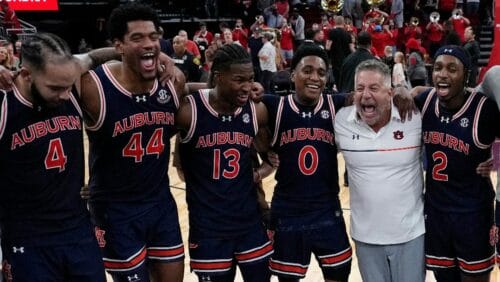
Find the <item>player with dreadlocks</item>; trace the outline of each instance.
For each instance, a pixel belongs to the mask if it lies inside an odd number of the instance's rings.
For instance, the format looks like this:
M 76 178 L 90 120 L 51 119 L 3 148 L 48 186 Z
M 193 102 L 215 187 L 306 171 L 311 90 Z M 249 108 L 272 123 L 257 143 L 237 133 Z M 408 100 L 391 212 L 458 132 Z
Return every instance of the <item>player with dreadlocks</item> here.
M 245 281 L 269 281 L 268 259 L 272 252 L 272 246 L 265 233 L 258 210 L 256 190 L 253 186 L 253 172 L 250 152 L 254 138 L 267 123 L 267 111 L 264 105 L 249 100 L 254 77 L 253 68 L 249 54 L 240 45 L 228 44 L 218 49 L 215 53 L 209 81 L 212 88 L 203 90 L 187 97 L 189 103 L 179 109 L 175 122 L 181 131 L 180 155 L 186 181 L 190 228 L 189 240 L 191 263 L 191 267 L 201 281 L 233 281 L 237 264 Z

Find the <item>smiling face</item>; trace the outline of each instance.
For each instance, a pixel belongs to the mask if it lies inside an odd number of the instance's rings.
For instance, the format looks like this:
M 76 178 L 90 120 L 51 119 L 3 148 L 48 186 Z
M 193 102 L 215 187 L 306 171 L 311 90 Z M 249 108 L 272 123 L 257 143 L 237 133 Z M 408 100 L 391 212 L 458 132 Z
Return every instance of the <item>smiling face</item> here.
M 160 49 L 159 38 L 160 38 L 160 34 L 151 21 L 132 21 L 127 23 L 128 29 L 122 40 L 115 40 L 115 46 L 118 52 L 122 54 L 122 60 L 125 65 L 144 80 L 152 80 L 156 78 L 157 70 L 156 64 Z
M 392 93 L 389 85 L 387 85 L 386 80 L 382 73 L 372 70 L 362 70 L 355 76 L 355 89 L 354 102 L 356 106 L 357 112 L 360 118 L 375 131 L 377 131 L 388 123 L 391 113 L 391 99 Z
M 448 55 L 441 55 L 436 58 L 433 68 L 432 77 L 438 98 L 442 104 L 447 104 L 457 102 L 462 99 L 465 85 L 465 71 L 462 62 L 454 56 Z
M 306 105 L 312 105 L 316 104 L 327 82 L 327 72 L 326 65 L 322 58 L 315 56 L 306 56 L 302 58 L 293 71 L 291 75 L 291 79 L 295 86 L 296 93 L 295 96 L 300 103 Z
M 218 95 L 223 98 L 225 102 L 233 106 L 238 107 L 244 106 L 247 103 L 250 96 L 252 85 L 254 81 L 254 72 L 252 63 L 244 63 L 240 64 L 232 64 L 228 70 L 217 72 L 215 75 L 216 84 Z

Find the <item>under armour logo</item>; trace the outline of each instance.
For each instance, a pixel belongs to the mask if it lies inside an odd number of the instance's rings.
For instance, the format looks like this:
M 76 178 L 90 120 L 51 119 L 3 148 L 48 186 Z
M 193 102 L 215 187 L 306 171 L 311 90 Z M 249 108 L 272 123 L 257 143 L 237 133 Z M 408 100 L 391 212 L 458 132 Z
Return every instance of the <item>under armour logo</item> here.
M 453 49 L 447 49 L 449 48 L 445 49 L 442 51 L 445 53 L 453 53 Z
M 357 134 L 353 134 L 352 137 L 353 140 L 357 139 L 358 141 L 359 139 L 359 135 Z
M 444 122 L 448 124 L 450 122 L 450 118 L 448 117 L 441 116 L 441 120 L 439 120 L 443 123 Z
M 16 248 L 14 245 L 13 249 L 13 253 L 18 253 L 18 252 L 20 253 L 24 253 L 24 247 L 22 247 Z
M 204 282 L 208 282 L 212 281 L 210 277 L 211 276 L 201 276 L 201 281 Z
M 135 274 L 131 276 L 127 276 L 127 280 L 130 282 L 135 282 L 140 281 L 138 274 Z
M 146 102 L 147 100 L 147 99 L 146 95 L 137 95 L 139 96 L 134 96 L 136 100 L 137 103 L 142 102 Z
M 226 116 L 222 115 L 221 118 L 223 122 L 227 122 L 225 121 L 231 122 L 232 120 L 232 116 Z
M 312 113 L 311 112 L 307 112 L 306 114 L 306 112 L 302 112 L 302 118 L 306 118 L 307 117 L 311 118 L 312 117 Z

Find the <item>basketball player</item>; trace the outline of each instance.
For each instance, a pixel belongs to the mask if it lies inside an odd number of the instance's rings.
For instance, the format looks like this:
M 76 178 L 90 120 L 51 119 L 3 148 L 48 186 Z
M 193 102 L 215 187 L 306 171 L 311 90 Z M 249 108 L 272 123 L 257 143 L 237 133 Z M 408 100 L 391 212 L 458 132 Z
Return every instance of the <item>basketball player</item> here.
M 422 112 L 423 122 L 423 139 L 425 146 L 427 163 L 425 206 L 426 220 L 426 268 L 433 270 L 438 281 L 489 281 L 489 275 L 494 263 L 494 251 L 489 242 L 489 230 L 493 222 L 493 207 L 494 191 L 489 177 L 483 177 L 476 173 L 476 167 L 490 157 L 490 147 L 496 136 L 500 136 L 500 129 L 498 122 L 500 115 L 494 102 L 477 92 L 470 92 L 465 88 L 471 64 L 469 56 L 462 47 L 450 45 L 441 47 L 436 53 L 433 74 L 434 87 L 418 95 L 415 100 Z
M 265 233 L 258 210 L 256 190 L 253 186 L 254 177 L 252 168 L 251 147 L 259 129 L 267 124 L 267 110 L 263 104 L 249 101 L 254 75 L 250 55 L 240 45 L 228 44 L 218 49 L 215 53 L 209 81 L 211 88 L 187 97 L 189 103 L 181 107 L 176 118 L 176 123 L 181 132 L 180 156 L 186 182 L 190 226 L 189 243 L 192 270 L 198 275 L 199 281 L 233 281 L 237 264 L 245 281 L 265 282 L 269 280 L 268 258 L 272 253 L 272 246 Z
M 265 96 L 264 101 L 269 111 L 270 127 L 272 133 L 271 149 L 278 154 L 280 162 L 276 175 L 277 184 L 274 191 L 271 208 L 271 228 L 274 232 L 274 253 L 270 262 L 271 272 L 278 276 L 280 281 L 297 281 L 305 277 L 312 252 L 315 256 L 322 270 L 325 281 L 347 281 L 350 272 L 352 252 L 347 235 L 338 194 L 337 151 L 334 135 L 334 123 L 336 111 L 344 105 L 344 95 L 322 95 L 327 79 L 329 59 L 325 51 L 316 44 L 304 44 L 299 47 L 291 62 L 291 79 L 295 86 L 295 94 L 283 97 Z
M 162 87 L 157 78 L 157 59 L 160 51 L 159 38 L 159 23 L 156 13 L 148 6 L 132 3 L 114 9 L 109 20 L 110 33 L 117 52 L 121 54 L 121 61 L 102 65 L 95 70 L 82 77 L 82 101 L 90 144 L 90 178 L 89 185 L 91 193 L 90 208 L 97 227 L 95 233 L 101 237 L 104 257 L 104 265 L 115 281 L 149 281 L 150 276 L 154 281 L 182 281 L 184 251 L 179 225 L 176 205 L 170 192 L 167 172 L 170 148 L 170 137 L 175 134 L 174 116 L 180 104 L 177 94 L 183 91 L 181 82 L 176 87 L 170 82 Z
M 21 49 L 22 67 L 9 92 L 0 92 L 0 172 L 1 186 L 0 208 L 2 229 L 3 269 L 6 281 L 106 281 L 101 255 L 86 207 L 78 194 L 83 183 L 84 173 L 82 121 L 82 112 L 77 102 L 79 100 L 75 85 L 82 72 L 88 69 L 72 56 L 66 42 L 52 34 L 39 33 L 27 38 Z

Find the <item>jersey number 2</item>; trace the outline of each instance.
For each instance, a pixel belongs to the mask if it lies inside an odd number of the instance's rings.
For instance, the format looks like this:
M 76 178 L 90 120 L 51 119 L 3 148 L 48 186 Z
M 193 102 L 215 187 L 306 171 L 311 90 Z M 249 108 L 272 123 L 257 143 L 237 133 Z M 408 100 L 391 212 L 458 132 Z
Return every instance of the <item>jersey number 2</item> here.
M 137 132 L 132 135 L 127 145 L 123 149 L 121 154 L 125 157 L 133 157 L 136 163 L 142 162 L 143 155 L 145 154 L 149 155 L 156 154 L 158 158 L 163 151 L 165 146 L 163 140 L 163 128 L 157 128 L 153 133 L 145 149 L 142 146 L 142 132 Z
M 58 168 L 60 173 L 65 170 L 65 166 L 67 162 L 67 156 L 65 155 L 61 140 L 60 138 L 58 138 L 50 140 L 48 151 L 44 161 L 46 169 L 49 169 Z
M 432 176 L 434 180 L 439 181 L 448 181 L 448 175 L 441 172 L 446 169 L 448 161 L 445 153 L 441 151 L 437 151 L 432 154 L 433 161 L 436 163 L 433 168 L 432 172 Z
M 226 179 L 231 179 L 235 178 L 238 174 L 240 169 L 239 162 L 240 158 L 240 154 L 238 150 L 234 149 L 229 149 L 222 153 L 223 157 L 228 160 L 228 167 L 231 169 L 223 169 L 222 174 Z M 220 179 L 220 170 L 221 172 L 220 163 L 221 153 L 220 149 L 214 149 L 213 170 L 213 179 Z

